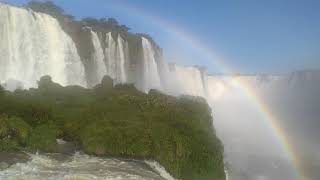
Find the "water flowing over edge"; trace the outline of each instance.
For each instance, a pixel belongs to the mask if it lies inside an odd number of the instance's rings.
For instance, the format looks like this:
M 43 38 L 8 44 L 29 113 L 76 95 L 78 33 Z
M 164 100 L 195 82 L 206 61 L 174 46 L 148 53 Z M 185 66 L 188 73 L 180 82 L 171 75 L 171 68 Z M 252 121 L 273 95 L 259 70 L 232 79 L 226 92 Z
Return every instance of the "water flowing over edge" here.
M 140 180 L 148 180 L 152 179 L 157 180 L 164 180 L 162 179 L 175 180 L 165 170 L 161 165 L 153 161 L 143 161 L 128 159 L 103 158 L 87 155 L 77 151 L 74 155 L 50 154 L 27 154 L 30 158 L 29 162 L 15 164 L 4 170 L 0 171 L 0 179 L 22 179 L 26 180 L 41 179 L 45 178 L 50 180 L 59 179 L 65 180 L 70 179 L 108 179 L 112 180 L 117 179 Z
M 0 83 L 10 90 L 17 88 L 28 88 L 37 86 L 37 82 L 41 76 L 46 75 L 52 76 L 53 80 L 63 85 L 71 85 L 75 84 L 87 87 L 92 87 L 100 82 L 101 78 L 107 74 L 115 80 L 115 84 L 126 83 L 134 83 L 140 91 L 147 92 L 151 89 L 157 89 L 173 95 L 187 94 L 189 95 L 200 96 L 206 99 L 211 106 L 216 100 L 221 98 L 231 87 L 233 83 L 240 82 L 247 82 L 255 88 L 268 87 L 268 84 L 285 84 L 291 87 L 301 86 L 299 78 L 303 77 L 310 80 L 310 75 L 293 74 L 289 77 L 280 76 L 250 75 L 237 75 L 233 76 L 209 75 L 203 68 L 192 66 L 184 66 L 173 64 L 167 64 L 162 57 L 156 57 L 158 51 L 149 39 L 141 37 L 141 46 L 143 54 L 140 62 L 136 64 L 135 71 L 142 71 L 138 73 L 132 73 L 132 61 L 127 49 L 129 49 L 127 40 L 119 34 L 114 35 L 110 32 L 102 35 L 89 28 L 90 36 L 90 42 L 93 47 L 92 53 L 87 62 L 93 67 L 90 71 L 93 75 L 93 80 L 89 86 L 86 78 L 88 69 L 81 58 L 77 50 L 75 42 L 63 30 L 57 20 L 48 15 L 6 5 L 0 4 L 0 24 L 4 24 L 0 28 Z

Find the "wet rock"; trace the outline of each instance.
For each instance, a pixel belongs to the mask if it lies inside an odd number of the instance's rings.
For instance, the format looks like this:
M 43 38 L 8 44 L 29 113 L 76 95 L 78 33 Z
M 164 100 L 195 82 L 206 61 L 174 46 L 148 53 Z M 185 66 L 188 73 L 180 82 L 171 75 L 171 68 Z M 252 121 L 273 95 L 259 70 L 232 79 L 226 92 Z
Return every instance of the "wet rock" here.
M 75 150 L 76 151 L 80 149 L 78 148 L 76 143 L 75 142 L 65 141 L 61 139 L 58 139 L 56 140 L 58 145 L 57 152 L 62 154 L 66 154 L 69 155 L 74 154 Z
M 23 163 L 27 162 L 30 158 L 26 153 L 20 152 L 11 153 L 5 152 L 0 152 L 0 170 L 1 170 L 5 169 L 14 164 L 19 163 Z
M 3 170 L 8 168 L 9 166 L 10 165 L 5 162 L 0 162 L 0 170 Z

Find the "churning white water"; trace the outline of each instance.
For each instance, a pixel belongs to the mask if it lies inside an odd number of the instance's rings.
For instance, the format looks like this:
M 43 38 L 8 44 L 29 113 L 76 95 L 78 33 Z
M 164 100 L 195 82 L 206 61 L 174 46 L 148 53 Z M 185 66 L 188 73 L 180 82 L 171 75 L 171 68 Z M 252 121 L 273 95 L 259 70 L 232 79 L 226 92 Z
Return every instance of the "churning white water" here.
M 35 155 L 30 153 L 30 160 L 25 163 L 18 163 L 13 165 L 7 169 L 0 171 L 0 179 L 17 180 L 34 180 L 38 179 L 55 180 L 90 180 L 94 179 L 99 180 L 165 180 L 169 174 L 164 171 L 164 168 L 157 164 L 153 164 L 149 166 L 143 161 L 130 160 L 112 159 L 95 157 L 79 153 L 75 153 L 74 155 L 67 157 L 59 158 L 59 154 Z M 155 170 L 161 169 L 160 174 Z
M 47 15 L 39 13 L 34 13 L 33 11 L 0 4 L 0 82 L 3 83 L 10 79 L 21 81 L 25 88 L 34 87 L 41 76 L 46 75 L 52 76 L 53 80 L 63 85 L 76 84 L 85 86 L 84 69 L 74 43 L 71 39 L 61 28 L 57 20 Z
M 159 174 L 167 180 L 175 180 L 165 169 L 165 168 L 161 166 L 158 162 L 154 161 L 145 161 L 146 165 L 147 164 Z

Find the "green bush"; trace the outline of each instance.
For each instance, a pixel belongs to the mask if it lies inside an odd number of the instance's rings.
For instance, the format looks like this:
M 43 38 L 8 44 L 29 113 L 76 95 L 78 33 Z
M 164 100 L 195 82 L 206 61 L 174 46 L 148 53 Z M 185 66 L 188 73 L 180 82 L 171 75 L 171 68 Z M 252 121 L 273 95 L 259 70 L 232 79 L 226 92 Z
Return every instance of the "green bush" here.
M 29 149 L 33 151 L 56 152 L 57 152 L 58 148 L 56 139 L 61 135 L 61 132 L 55 125 L 51 124 L 44 124 L 36 127 L 35 127 L 28 139 L 27 144 Z
M 5 94 L 5 90 L 4 89 L 0 84 L 0 98 L 2 98 Z
M 26 141 L 32 129 L 29 125 L 20 118 L 16 117 L 10 117 L 4 114 L 0 116 L 0 147 L 1 151 L 6 151 L 11 150 L 18 149 L 19 146 L 23 147 L 26 143 Z
M 140 92 L 133 85 L 125 84 L 113 86 L 111 78 L 105 77 L 102 84 L 98 85 L 93 89 L 87 89 L 76 86 L 63 87 L 51 81 L 44 81 L 47 77 L 40 81 L 42 85 L 37 89 L 12 93 L 8 92 L 6 98 L 0 100 L 0 104 L 4 104 L 0 109 L 0 113 L 10 114 L 10 118 L 18 116 L 22 118 L 34 128 L 30 133 L 24 133 L 27 126 L 22 119 L 16 118 L 11 121 L 17 129 L 20 135 L 15 136 L 25 140 L 27 136 L 26 145 L 30 150 L 35 151 L 53 152 L 57 151 L 57 137 L 77 142 L 86 153 L 101 156 L 123 157 L 156 160 L 162 165 L 176 178 L 189 180 L 208 179 L 225 179 L 223 156 L 223 146 L 216 136 L 213 128 L 210 108 L 203 98 L 187 96 L 175 97 L 166 95 L 156 90 L 152 90 L 147 94 Z M 10 130 L 8 120 L 0 122 L 0 136 L 5 138 Z M 13 150 L 16 142 L 22 147 L 21 141 L 10 141 L 6 140 L 0 142 L 0 144 L 10 144 Z
M 3 152 L 10 152 L 19 150 L 21 147 L 16 140 L 14 140 L 10 138 L 7 137 L 5 138 L 0 139 L 0 151 Z

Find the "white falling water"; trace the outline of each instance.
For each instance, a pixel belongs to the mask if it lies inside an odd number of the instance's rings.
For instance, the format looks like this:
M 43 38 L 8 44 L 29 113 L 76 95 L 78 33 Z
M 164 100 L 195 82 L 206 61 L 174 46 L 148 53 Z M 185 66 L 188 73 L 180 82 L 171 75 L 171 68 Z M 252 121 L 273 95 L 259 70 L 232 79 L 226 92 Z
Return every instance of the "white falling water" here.
M 97 84 L 101 82 L 102 78 L 107 74 L 106 66 L 104 60 L 104 55 L 99 38 L 96 32 L 91 31 L 90 30 L 92 42 L 94 49 L 94 53 L 93 51 L 92 57 L 93 63 L 95 67 L 94 68 L 96 72 L 96 82 L 92 82 L 93 84 Z
M 107 73 L 110 77 L 114 79 L 116 85 L 117 84 L 122 83 L 126 83 L 127 81 L 127 65 L 129 57 L 128 52 L 128 43 L 125 41 L 123 39 L 119 34 L 117 37 L 117 41 L 115 41 L 113 37 L 111 32 L 107 33 L 105 41 L 106 47 L 104 52 L 105 52 L 106 65 L 107 69 Z
M 173 69 L 171 72 L 171 84 L 174 88 L 174 92 L 175 91 L 179 94 L 184 94 L 196 96 L 206 97 L 206 91 L 205 87 L 206 87 L 202 78 L 202 73 L 199 68 L 194 67 L 190 66 L 185 66 L 173 65 Z
M 116 68 L 115 53 L 113 52 L 116 52 L 116 43 L 113 39 L 112 34 L 110 31 L 109 33 L 107 33 L 105 41 L 106 46 L 105 50 L 105 54 L 107 73 L 111 78 L 115 79 L 116 75 Z
M 143 54 L 144 55 L 143 64 L 144 81 L 143 84 L 144 84 L 143 91 L 147 92 L 151 89 L 161 89 L 160 76 L 157 65 L 155 57 L 155 52 L 152 45 L 149 40 L 145 39 L 147 38 L 142 38 Z
M 22 82 L 25 88 L 36 87 L 37 83 L 41 76 L 46 75 L 50 75 L 54 81 L 63 85 L 76 84 L 85 86 L 84 68 L 81 62 L 74 43 L 71 39 L 62 29 L 56 19 L 41 13 L 34 13 L 33 11 L 1 4 L 0 5 L 0 83 L 4 83 L 10 79 Z
M 118 64 L 117 72 L 118 76 L 117 80 L 119 83 L 123 83 L 127 82 L 126 70 L 127 70 L 126 66 L 128 62 L 128 52 L 127 50 L 128 46 L 127 42 L 123 40 L 123 39 L 119 34 L 118 37 L 118 50 L 117 55 L 118 61 L 117 66 Z

